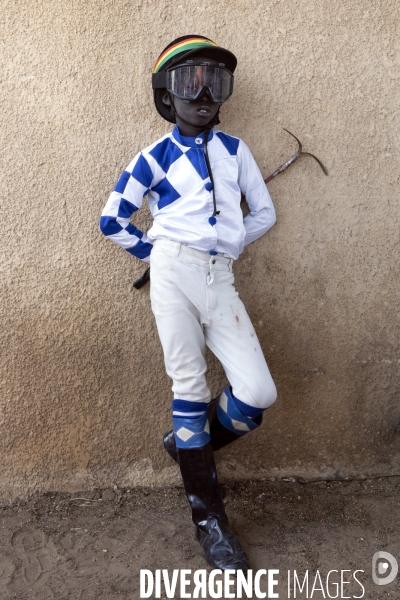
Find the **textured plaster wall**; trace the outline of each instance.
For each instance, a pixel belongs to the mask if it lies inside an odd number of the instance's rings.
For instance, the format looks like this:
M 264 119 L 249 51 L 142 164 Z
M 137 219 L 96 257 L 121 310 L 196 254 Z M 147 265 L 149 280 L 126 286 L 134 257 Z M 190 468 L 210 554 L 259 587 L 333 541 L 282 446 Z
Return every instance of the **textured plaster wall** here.
M 0 0 L 1 93 L 0 310 L 1 315 L 0 414 L 0 498 L 9 499 L 39 490 L 71 490 L 110 485 L 160 485 L 179 482 L 178 472 L 161 448 L 161 435 L 170 425 L 170 390 L 150 306 L 148 288 L 131 292 L 131 282 L 143 273 L 143 265 L 103 237 L 98 230 L 98 217 L 116 180 L 136 152 L 169 130 L 152 106 L 150 83 L 152 64 L 163 47 L 177 35 L 200 32 L 232 50 L 239 59 L 234 95 L 222 110 L 222 129 L 246 140 L 266 177 L 296 150 L 296 144 L 281 128 L 286 127 L 326 163 L 331 175 L 326 178 L 312 159 L 304 158 L 268 186 L 277 208 L 278 222 L 271 232 L 246 249 L 235 268 L 237 286 L 252 318 L 279 391 L 279 399 L 257 432 L 219 454 L 220 469 L 225 478 L 300 476 L 309 477 L 391 474 L 399 471 L 399 149 L 399 94 L 400 62 L 399 10 L 397 1 L 287 0 L 156 1 Z M 215 395 L 225 383 L 221 368 L 210 355 L 209 381 Z M 147 229 L 151 222 L 147 209 L 141 210 L 135 222 Z

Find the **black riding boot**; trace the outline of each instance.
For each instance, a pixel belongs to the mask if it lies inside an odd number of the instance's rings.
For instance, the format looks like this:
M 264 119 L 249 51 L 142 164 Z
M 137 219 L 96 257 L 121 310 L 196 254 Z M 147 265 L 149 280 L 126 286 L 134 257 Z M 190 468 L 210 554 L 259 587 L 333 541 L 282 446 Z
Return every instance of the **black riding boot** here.
M 176 449 L 186 494 L 192 510 L 192 519 L 196 526 L 196 536 L 204 550 L 206 559 L 212 567 L 223 570 L 230 570 L 247 572 L 249 565 L 246 555 L 230 529 L 225 511 L 217 475 L 212 446 L 210 442 L 201 448 Z

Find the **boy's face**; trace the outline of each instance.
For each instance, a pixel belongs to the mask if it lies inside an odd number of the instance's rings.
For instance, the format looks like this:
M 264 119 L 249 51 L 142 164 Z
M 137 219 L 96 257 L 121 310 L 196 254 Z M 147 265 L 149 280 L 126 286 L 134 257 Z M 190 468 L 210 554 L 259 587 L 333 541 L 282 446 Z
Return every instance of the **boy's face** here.
M 213 101 L 207 89 L 204 89 L 196 100 L 192 101 L 183 100 L 171 94 L 167 90 L 163 94 L 162 99 L 165 104 L 169 106 L 173 103 L 176 113 L 176 122 L 182 135 L 185 136 L 193 137 L 204 131 L 208 123 L 214 118 L 218 111 L 220 104 Z M 196 59 L 213 64 L 218 64 L 217 62 L 206 58 L 196 57 Z

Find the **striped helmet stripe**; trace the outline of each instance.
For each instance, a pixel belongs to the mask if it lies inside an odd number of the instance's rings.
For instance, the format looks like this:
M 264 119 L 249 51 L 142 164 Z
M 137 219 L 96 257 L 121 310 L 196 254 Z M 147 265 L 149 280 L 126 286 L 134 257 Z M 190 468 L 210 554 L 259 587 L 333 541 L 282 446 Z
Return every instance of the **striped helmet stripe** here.
M 154 66 L 153 73 L 155 73 L 159 71 L 165 63 L 176 55 L 189 50 L 205 47 L 216 47 L 219 45 L 214 42 L 210 40 L 201 38 L 193 37 L 194 38 L 189 38 L 172 46 L 165 50 L 158 59 Z

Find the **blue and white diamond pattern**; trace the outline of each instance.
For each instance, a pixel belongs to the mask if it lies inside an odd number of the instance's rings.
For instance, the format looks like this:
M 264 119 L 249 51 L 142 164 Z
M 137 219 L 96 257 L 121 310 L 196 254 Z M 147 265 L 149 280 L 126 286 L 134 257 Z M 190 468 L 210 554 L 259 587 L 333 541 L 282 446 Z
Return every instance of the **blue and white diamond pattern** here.
M 171 165 L 168 171 L 167 178 L 169 182 L 181 197 L 188 195 L 194 190 L 204 185 L 204 180 L 208 178 L 208 173 L 202 173 L 206 177 L 201 177 L 197 170 L 189 159 L 186 154 L 182 154 L 182 156 Z M 187 176 L 182 177 L 182 173 L 186 173 Z M 202 152 L 201 150 L 195 152 Z
M 195 419 L 191 418 L 173 417 L 174 433 L 177 447 L 183 449 L 196 448 L 200 448 L 206 445 L 210 440 L 210 429 L 206 410 L 203 415 Z
M 186 442 L 194 436 L 196 435 L 196 433 L 184 427 L 182 427 L 176 431 L 176 435 L 182 440 L 185 442 Z
M 258 425 L 249 417 L 242 415 L 236 406 L 230 392 L 228 388 L 222 392 L 218 401 L 217 408 L 217 414 L 220 421 L 227 429 L 239 435 L 243 435 L 256 428 Z
M 215 194 L 221 216 L 217 219 L 213 215 L 213 190 L 204 156 L 204 141 L 201 135 L 197 140 L 181 136 L 177 127 L 136 155 L 121 176 L 103 211 L 100 222 L 100 229 L 108 238 L 141 260 L 148 262 L 154 240 L 163 237 L 206 252 L 223 250 L 233 258 L 237 258 L 244 244 L 255 240 L 275 222 L 275 212 L 261 174 L 248 148 L 238 139 L 219 131 L 211 130 L 208 145 L 210 161 L 217 184 Z M 148 198 L 149 207 L 154 220 L 148 236 L 131 224 L 131 218 L 142 205 L 144 195 Z M 253 217 L 244 219 L 240 208 L 240 192 L 245 192 Z M 233 419 L 241 422 L 241 416 Z
M 210 429 L 208 419 L 203 430 L 199 432 L 194 432 L 190 430 L 185 427 L 182 427 L 175 432 L 175 433 L 179 438 L 185 442 L 187 442 L 194 436 L 205 432 L 209 434 L 210 433 Z

